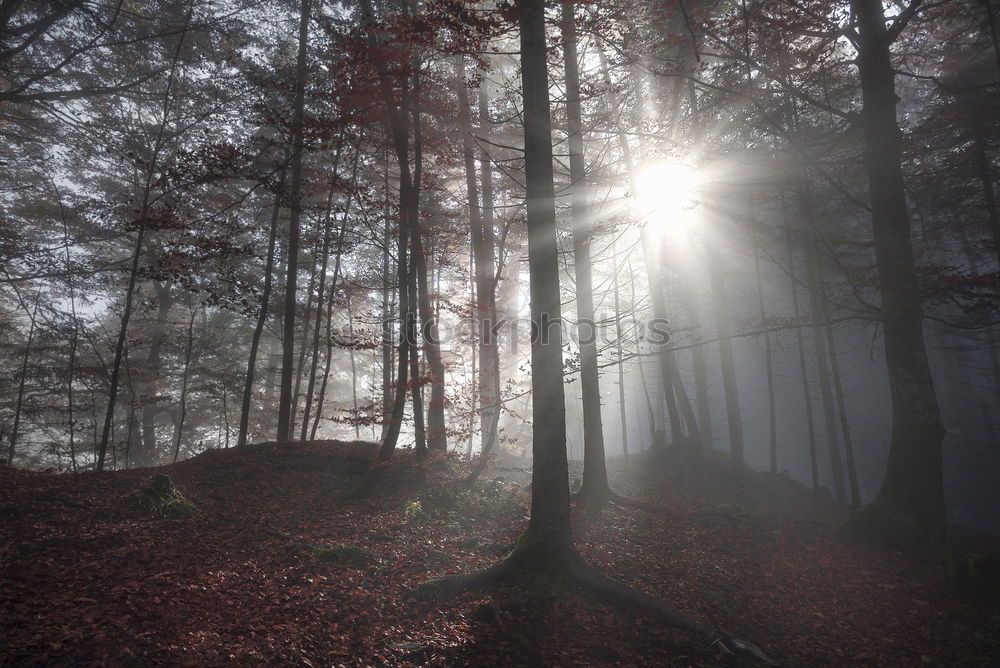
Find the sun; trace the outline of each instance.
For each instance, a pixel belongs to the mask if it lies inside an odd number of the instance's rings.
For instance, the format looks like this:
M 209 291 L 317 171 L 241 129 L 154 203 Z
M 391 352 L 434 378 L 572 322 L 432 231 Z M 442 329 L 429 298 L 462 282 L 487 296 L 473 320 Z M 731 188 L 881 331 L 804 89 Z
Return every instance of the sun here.
M 635 195 L 640 217 L 660 233 L 678 232 L 692 221 L 692 212 L 697 206 L 697 191 L 701 185 L 700 173 L 693 167 L 677 162 L 656 162 L 643 167 L 637 174 Z

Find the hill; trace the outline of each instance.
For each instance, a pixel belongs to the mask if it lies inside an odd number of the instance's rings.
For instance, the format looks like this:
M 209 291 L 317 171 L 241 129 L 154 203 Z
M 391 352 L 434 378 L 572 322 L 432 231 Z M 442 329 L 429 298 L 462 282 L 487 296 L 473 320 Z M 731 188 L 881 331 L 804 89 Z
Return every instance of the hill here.
M 713 648 L 697 646 L 683 634 L 540 583 L 528 589 L 504 588 L 469 594 L 441 605 L 406 600 L 409 589 L 432 575 L 471 570 L 497 561 L 514 543 L 527 517 L 526 471 L 495 468 L 475 491 L 460 491 L 463 463 L 421 465 L 401 454 L 377 497 L 359 501 L 345 498 L 375 452 L 371 444 L 323 441 L 214 451 L 169 467 L 73 476 L 0 469 L 0 665 L 381 665 L 710 666 L 731 664 Z M 624 469 L 622 461 L 611 461 L 612 483 L 618 491 L 657 507 L 656 511 L 612 505 L 600 511 L 576 510 L 574 524 L 581 554 L 610 574 L 757 645 L 783 666 L 990 666 L 1000 664 L 1000 612 L 958 600 L 936 573 L 884 549 L 846 545 L 833 532 L 845 511 L 778 475 L 734 474 L 715 464 L 697 478 L 674 476 L 646 454 Z M 177 518 L 153 516 L 126 500 L 156 474 L 167 474 L 197 510 Z M 966 532 L 953 537 L 960 550 L 992 551 L 997 543 Z

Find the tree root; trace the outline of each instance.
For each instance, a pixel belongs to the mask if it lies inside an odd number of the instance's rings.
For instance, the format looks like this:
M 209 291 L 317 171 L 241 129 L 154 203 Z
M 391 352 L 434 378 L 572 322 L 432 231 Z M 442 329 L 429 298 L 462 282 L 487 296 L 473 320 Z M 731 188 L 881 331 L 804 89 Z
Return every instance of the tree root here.
M 771 666 L 779 665 L 752 644 L 720 633 L 664 602 L 605 575 L 577 555 L 572 557 L 570 567 L 561 574 L 560 584 L 577 587 L 585 594 L 596 600 L 655 619 L 670 627 L 688 631 L 705 641 L 711 647 L 718 647 L 724 652 Z M 491 567 L 479 572 L 444 576 L 431 579 L 410 590 L 406 597 L 422 601 L 446 601 L 466 591 L 481 589 L 501 582 L 529 578 L 536 575 L 551 577 L 551 572 L 525 565 L 515 551 L 510 556 Z
M 641 501 L 622 496 L 609 488 L 599 492 L 589 492 L 585 489 L 580 490 L 571 495 L 571 502 L 576 503 L 580 503 L 598 506 L 610 503 L 627 508 L 633 508 L 660 515 L 666 514 L 666 510 L 659 506 Z

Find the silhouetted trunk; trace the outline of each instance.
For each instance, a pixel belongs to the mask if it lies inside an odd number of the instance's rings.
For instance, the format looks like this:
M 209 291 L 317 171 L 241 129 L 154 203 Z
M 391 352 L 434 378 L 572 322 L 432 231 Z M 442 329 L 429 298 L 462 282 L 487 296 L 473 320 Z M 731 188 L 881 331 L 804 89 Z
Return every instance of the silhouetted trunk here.
M 319 249 L 318 246 L 313 250 L 309 281 L 306 291 L 307 297 L 305 307 L 302 312 L 302 331 L 301 342 L 294 375 L 294 388 L 292 392 L 291 411 L 289 419 L 291 436 L 294 434 L 301 393 L 301 387 L 310 337 L 310 324 L 312 319 L 313 305 L 315 298 L 315 292 L 319 271 L 316 265 L 316 256 Z M 321 307 L 317 305 L 316 321 L 318 321 L 321 313 Z
M 248 439 L 249 417 L 252 405 L 253 384 L 260 341 L 267 318 L 273 282 L 273 273 L 280 206 L 277 197 L 272 205 L 267 255 L 264 270 L 264 285 L 262 291 L 261 300 L 249 351 L 246 375 L 242 397 L 240 421 L 237 442 L 237 446 L 242 446 L 246 444 Z M 284 179 L 284 171 L 282 171 L 278 189 L 283 191 Z M 175 448 L 175 460 L 177 455 Z
M 382 343 L 382 419 L 380 440 L 384 440 L 391 417 L 393 403 L 392 398 L 393 334 L 392 317 L 394 308 L 393 299 L 395 287 L 390 280 L 390 244 L 392 240 L 389 207 L 389 196 L 388 155 L 386 155 L 383 180 L 385 203 L 383 207 L 383 238 L 382 271 L 383 280 L 382 291 L 382 321 L 381 325 Z
M 795 270 L 795 264 L 792 237 L 792 225 L 788 215 L 787 206 L 784 196 L 781 196 L 781 207 L 785 228 L 785 235 L 793 312 L 796 325 L 795 332 L 799 363 L 808 436 L 811 479 L 811 484 L 813 491 L 818 491 L 819 487 L 818 460 L 812 398 L 812 394 L 810 390 L 807 357 L 801 321 L 801 312 L 798 295 L 799 285 Z
M 708 392 L 708 375 L 705 348 L 704 344 L 698 344 L 691 347 L 698 421 L 698 430 L 702 447 L 711 448 L 713 441 L 711 413 Z M 685 310 L 688 315 L 690 327 L 696 340 L 702 338 L 700 311 L 692 282 L 686 278 L 681 280 L 681 296 Z
M 164 329 L 174 301 L 169 285 L 159 281 L 153 281 L 158 306 L 156 319 L 152 329 L 150 348 L 144 371 L 145 380 L 140 402 L 141 414 L 141 433 L 140 446 L 133 454 L 132 458 L 136 466 L 144 467 L 156 464 L 156 448 L 155 417 L 160 412 L 159 403 L 159 396 L 162 345 L 165 337 Z
M 9 448 L 7 458 L 7 465 L 12 466 L 16 448 L 25 392 L 28 368 L 36 326 L 38 310 L 41 294 L 36 294 L 34 307 L 30 317 L 30 327 L 23 357 L 19 376 L 13 423 L 11 430 Z
M 280 443 L 291 440 L 293 425 L 293 403 L 295 399 L 293 391 L 295 332 L 297 297 L 297 284 L 300 220 L 302 204 L 302 164 L 304 148 L 304 105 L 308 35 L 310 16 L 310 0 L 302 0 L 300 9 L 293 116 L 291 121 L 292 135 L 292 150 L 288 239 L 286 247 L 287 252 L 282 337 L 282 356 L 276 440 Z
M 194 339 L 194 331 L 195 311 L 192 307 L 187 332 L 187 340 L 179 406 L 179 413 L 174 434 L 174 449 L 172 462 L 176 463 L 179 455 L 179 451 L 186 417 L 188 385 L 189 372 L 191 363 Z M 241 431 L 243 426 L 241 414 Z
M 319 277 L 316 302 L 316 315 L 313 329 L 311 362 L 299 440 L 305 440 L 308 431 L 319 361 L 320 333 L 323 320 L 324 299 L 326 295 L 326 279 L 329 262 L 329 254 L 332 237 L 333 203 L 335 190 L 334 186 L 339 177 L 337 173 L 343 143 L 338 143 L 331 172 L 332 176 L 324 218 Z M 345 211 L 339 242 L 343 240 L 343 232 L 347 219 L 347 212 Z M 333 293 L 331 289 L 329 301 L 332 305 Z M 357 161 L 355 158 L 353 170 L 356 170 Z M 337 254 L 342 250 L 338 245 Z
M 563 563 L 575 557 L 570 518 L 562 349 L 558 251 L 556 235 L 551 137 L 546 56 L 544 2 L 540 0 L 519 0 L 520 32 L 524 118 L 524 141 L 531 317 L 536 334 L 531 347 L 533 456 L 531 514 L 528 527 L 517 548 L 538 560 L 540 566 Z
M 728 296 L 725 286 L 721 254 L 714 240 L 706 240 L 707 260 L 716 330 L 719 343 L 720 365 L 722 375 L 731 455 L 733 461 L 742 466 L 744 462 L 743 429 L 736 377 Z
M 776 419 L 775 393 L 773 363 L 773 353 L 770 334 L 767 330 L 767 316 L 764 297 L 763 283 L 760 262 L 760 251 L 763 247 L 762 238 L 754 255 L 754 267 L 758 306 L 758 315 L 761 325 L 764 330 L 763 338 L 765 350 L 765 366 L 768 397 L 770 473 L 778 473 Z M 748 205 L 752 203 L 752 198 L 748 198 Z M 754 230 L 759 233 L 755 236 L 760 237 L 759 230 Z
M 899 547 L 936 558 L 945 552 L 945 520 L 941 452 L 944 430 L 925 348 L 921 306 L 901 164 L 901 139 L 896 117 L 895 71 L 891 62 L 890 45 L 895 36 L 886 29 L 883 5 L 877 0 L 852 0 L 851 5 L 859 25 L 858 65 L 864 102 L 859 122 L 865 142 L 865 164 L 868 175 L 876 259 L 878 267 L 887 369 L 892 400 L 893 426 L 885 481 L 869 514 L 892 520 L 896 528 L 905 527 L 906 536 L 894 538 Z M 885 533 L 874 526 L 872 532 Z
M 643 357 L 639 355 L 637 359 L 643 398 L 646 405 L 650 438 L 650 448 L 655 449 L 662 447 L 662 438 L 658 433 L 656 415 L 653 408 L 650 389 L 648 385 Z M 630 281 L 630 308 L 634 313 L 636 301 L 635 281 Z M 638 329 L 635 334 L 635 343 L 637 354 L 642 352 Z M 629 276 L 634 275 L 630 260 L 628 264 Z
M 72 472 L 77 473 L 77 465 L 75 441 L 76 423 L 74 386 L 76 367 L 76 355 L 80 330 L 76 307 L 75 279 L 71 274 L 68 279 L 70 314 L 72 321 L 72 328 L 68 358 L 67 398 L 70 458 Z M 67 267 L 71 265 L 71 247 L 68 227 L 62 203 L 61 197 L 59 202 L 62 215 L 64 248 Z
M 358 421 L 359 416 L 358 409 L 357 372 L 355 353 L 352 303 L 350 291 L 348 291 L 346 295 L 348 323 L 348 333 L 351 343 L 349 350 L 351 373 L 352 402 L 355 434 L 355 439 L 360 439 L 360 425 Z
M 575 14 L 575 3 L 563 1 L 561 27 L 564 57 L 567 127 L 572 203 L 572 230 L 580 359 L 584 448 L 584 465 L 580 495 L 598 499 L 608 496 L 608 487 L 602 419 L 597 352 L 597 333 L 594 315 L 591 258 L 592 225 L 588 204 L 589 197 L 584 154 Z
M 490 330 L 483 353 L 489 360 L 484 380 L 492 382 L 492 401 L 483 413 L 486 437 L 495 448 L 499 438 L 498 428 L 502 407 L 500 383 L 499 330 L 496 302 L 496 297 L 499 275 L 505 268 L 503 261 L 496 262 L 496 246 L 493 173 L 491 156 L 484 145 L 480 152 L 480 162 L 482 190 L 482 234 L 484 267 L 481 280 L 488 289 L 486 308 L 489 314 Z M 487 89 L 481 84 L 478 91 L 479 131 L 485 142 L 490 141 L 491 127 Z M 514 330 L 513 354 L 515 361 L 517 352 L 516 337 L 517 313 L 513 313 Z M 519 262 L 514 261 L 511 282 L 516 286 Z M 516 305 L 519 293 L 515 288 L 512 292 Z
M 673 353 L 668 341 L 651 342 L 651 349 L 655 349 L 660 372 L 661 384 L 668 412 L 673 443 L 678 446 L 683 439 L 683 427 L 674 392 Z M 667 321 L 663 287 L 663 278 L 659 264 L 659 255 L 655 242 L 644 225 L 640 232 L 642 249 L 654 320 L 660 326 L 666 326 Z M 620 118 L 615 117 L 617 139 L 625 162 L 631 193 L 638 194 L 637 171 L 625 130 Z M 617 110 L 618 106 L 603 50 L 599 48 L 598 52 L 604 84 L 612 100 L 611 108 Z M 663 442 L 654 435 L 653 447 L 659 447 Z
M 621 324 L 621 313 L 619 275 L 621 268 L 618 262 L 618 251 L 615 247 L 614 258 L 614 264 L 613 284 L 615 319 L 616 351 L 616 356 L 618 364 L 619 412 L 622 452 L 626 468 L 629 463 L 628 437 L 626 404 L 625 379 L 624 369 L 625 365 L 623 346 L 623 330 Z
M 420 218 L 415 208 L 411 216 L 412 252 L 412 271 L 415 276 L 415 285 L 411 282 L 411 290 L 415 290 L 413 310 L 419 313 L 422 348 L 425 352 L 429 374 L 430 396 L 427 408 L 426 434 L 426 447 L 439 453 L 447 451 L 447 430 L 444 411 L 445 397 L 445 370 L 441 355 L 436 313 L 431 301 L 427 262 Z M 414 154 L 413 163 L 415 188 L 420 188 L 422 165 L 422 137 L 419 102 L 414 91 L 410 97 L 410 109 L 412 117 Z M 413 385 L 417 393 L 422 392 L 424 380 Z M 414 90 L 419 89 L 419 81 L 414 81 Z M 414 394 L 415 401 L 419 398 L 422 405 L 422 398 Z M 418 436 L 418 445 L 422 442 Z
M 817 363 L 817 371 L 824 417 L 831 471 L 834 498 L 841 502 L 846 502 L 843 470 L 833 393 L 829 368 L 829 360 L 824 329 L 828 316 L 824 309 L 825 301 L 822 296 L 825 288 L 820 279 L 818 266 L 820 261 L 816 247 L 815 230 L 815 221 L 811 220 L 812 216 L 812 205 L 807 195 L 803 195 L 803 205 L 805 216 L 809 220 L 811 229 L 806 230 L 806 237 L 804 241 L 806 253 L 806 266 L 812 326 Z
M 122 359 L 126 346 L 128 327 L 131 318 L 134 293 L 143 246 L 149 220 L 152 188 L 159 169 L 159 157 L 166 141 L 166 130 L 170 114 L 175 77 L 181 51 L 191 18 L 194 4 L 189 7 L 185 20 L 184 29 L 179 38 L 174 52 L 164 93 L 162 113 L 145 176 L 138 215 L 138 226 L 118 335 L 115 348 L 115 356 L 109 386 L 107 407 L 97 455 L 96 471 L 103 470 L 109 438 L 112 434 L 112 425 L 119 387 Z
M 408 292 L 409 306 L 406 319 L 406 326 L 407 336 L 411 343 L 411 347 L 409 359 L 410 367 L 409 373 L 411 380 L 410 385 L 414 428 L 415 450 L 418 455 L 426 454 L 427 446 L 423 404 L 422 388 L 424 381 L 420 366 L 419 348 L 416 344 L 417 340 L 417 283 L 413 260 L 418 252 L 413 247 L 410 267 Z M 415 226 L 410 230 L 416 232 Z
M 842 379 L 840 371 L 836 339 L 833 327 L 829 320 L 829 311 L 828 300 L 824 289 L 822 297 L 825 324 L 824 328 L 830 356 L 830 369 L 833 382 L 841 433 L 843 437 L 846 470 L 847 470 L 851 506 L 857 508 L 861 503 L 860 492 L 856 468 L 853 442 L 851 436 L 850 425 Z M 821 265 L 820 267 L 820 283 L 824 284 Z
M 387 129 L 391 139 L 399 170 L 399 222 L 397 242 L 397 261 L 398 307 L 400 326 L 400 339 L 397 358 L 396 384 L 389 426 L 385 431 L 379 455 L 381 461 L 390 458 L 395 450 L 404 416 L 408 382 L 410 346 L 409 330 L 415 327 L 413 323 L 415 316 L 410 309 L 409 282 L 410 275 L 408 257 L 413 222 L 419 211 L 419 183 L 411 172 L 410 153 L 408 94 L 408 85 L 406 81 L 402 82 L 402 103 L 395 101 L 389 79 L 390 73 L 376 60 L 379 77 L 380 92 L 388 115 Z M 369 28 L 374 24 L 375 18 L 370 0 L 360 0 L 363 23 Z M 374 31 L 368 30 L 367 37 L 369 47 L 379 47 L 379 39 Z
M 480 411 L 481 444 L 480 461 L 470 477 L 470 481 L 481 473 L 497 443 L 497 428 L 499 416 L 498 380 L 499 376 L 496 328 L 495 253 L 492 208 L 492 177 L 488 156 L 483 153 L 481 157 L 483 192 L 482 209 L 480 206 L 475 168 L 475 147 L 472 134 L 471 111 L 465 79 L 464 57 L 457 60 L 455 84 L 459 102 L 463 139 L 463 153 L 469 214 L 471 243 L 473 256 L 478 347 L 478 396 Z M 486 98 L 484 94 L 479 101 L 481 132 L 488 132 L 489 120 Z M 489 225 L 484 220 L 488 215 Z

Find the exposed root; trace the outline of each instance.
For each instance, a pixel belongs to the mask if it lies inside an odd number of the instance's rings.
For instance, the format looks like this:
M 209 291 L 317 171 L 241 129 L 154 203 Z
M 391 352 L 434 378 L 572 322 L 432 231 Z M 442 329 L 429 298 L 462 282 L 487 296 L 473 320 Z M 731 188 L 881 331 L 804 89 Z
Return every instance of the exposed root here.
M 514 563 L 511 559 L 507 558 L 484 570 L 472 573 L 449 575 L 432 578 L 418 585 L 407 593 L 403 598 L 421 601 L 434 601 L 441 602 L 446 601 L 466 591 L 479 589 L 493 585 L 512 577 L 517 572 Z
M 710 646 L 716 646 L 727 653 L 772 666 L 779 665 L 752 644 L 720 633 L 664 602 L 605 575 L 577 555 L 570 557 L 570 567 L 554 578 L 564 585 L 579 587 L 582 592 L 596 600 L 629 610 L 657 620 L 670 627 L 688 631 L 702 639 Z M 409 592 L 406 597 L 422 601 L 445 601 L 467 591 L 484 588 L 505 581 L 541 576 L 550 579 L 554 573 L 543 567 L 533 567 L 516 548 L 511 555 L 488 569 L 474 573 L 443 576 L 426 581 Z
M 664 509 L 656 505 L 625 497 L 608 488 L 598 492 L 588 491 L 585 487 L 571 495 L 571 502 L 593 506 L 601 506 L 608 502 L 622 507 L 633 508 L 660 515 L 667 513 Z

